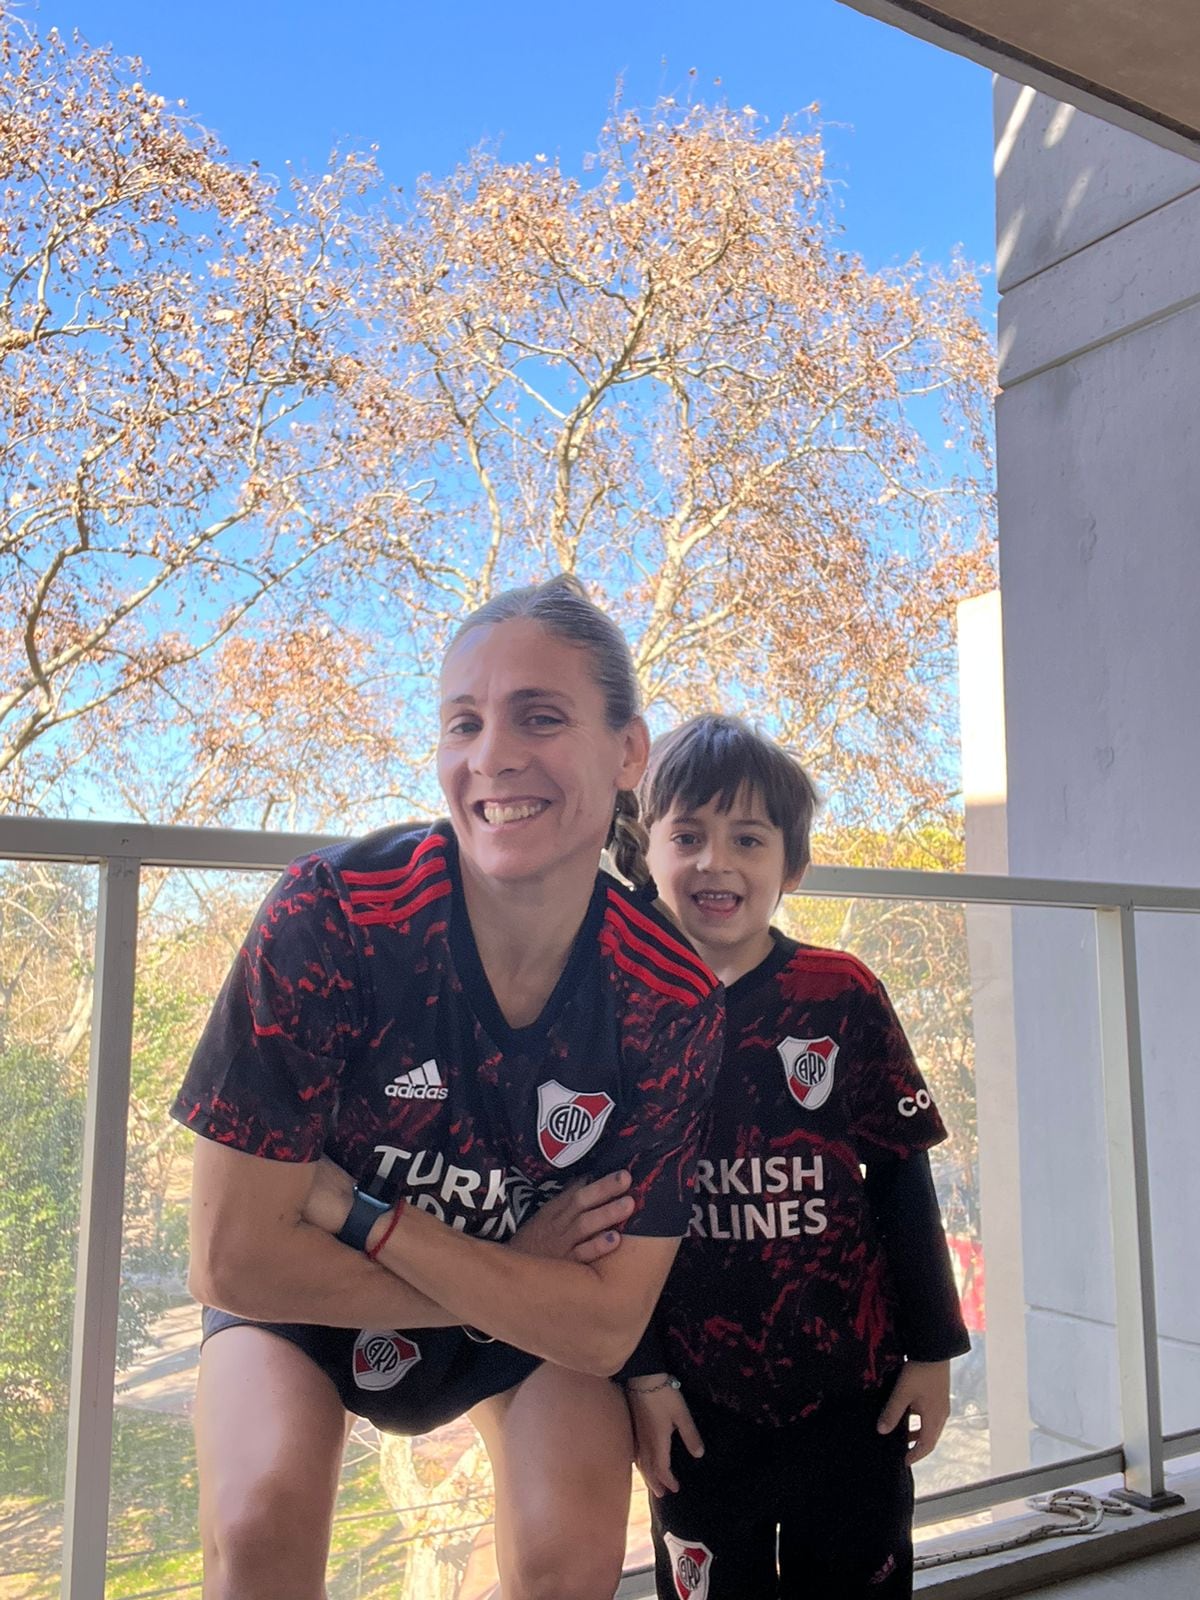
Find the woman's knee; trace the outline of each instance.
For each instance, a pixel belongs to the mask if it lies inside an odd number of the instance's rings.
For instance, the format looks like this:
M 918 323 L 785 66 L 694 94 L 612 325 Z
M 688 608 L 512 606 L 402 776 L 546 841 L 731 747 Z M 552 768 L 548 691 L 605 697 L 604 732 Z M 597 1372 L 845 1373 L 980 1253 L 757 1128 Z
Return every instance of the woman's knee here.
M 479 1414 L 479 1425 L 492 1459 L 496 1484 L 497 1544 L 505 1600 L 612 1600 L 622 1570 L 631 1483 L 632 1443 L 624 1397 L 611 1384 L 546 1366 Z M 581 1456 L 579 1439 L 586 1438 L 589 1448 Z
M 345 1431 L 345 1412 L 329 1378 L 306 1353 L 267 1330 L 236 1325 L 207 1340 L 202 1353 L 195 1414 L 206 1600 L 316 1600 L 324 1595 L 324 1576 Z
M 324 1595 L 324 1579 L 332 1521 L 332 1506 L 327 1496 L 282 1470 L 266 1474 L 252 1483 L 232 1484 L 210 1497 L 205 1521 L 206 1600 L 260 1600 L 287 1594 L 290 1600 L 317 1600 Z
M 515 1549 L 504 1591 L 506 1600 L 529 1600 L 612 1600 L 621 1578 L 624 1554 L 624 1540 L 571 1539 L 561 1535 L 543 1542 L 524 1541 L 524 1547 Z

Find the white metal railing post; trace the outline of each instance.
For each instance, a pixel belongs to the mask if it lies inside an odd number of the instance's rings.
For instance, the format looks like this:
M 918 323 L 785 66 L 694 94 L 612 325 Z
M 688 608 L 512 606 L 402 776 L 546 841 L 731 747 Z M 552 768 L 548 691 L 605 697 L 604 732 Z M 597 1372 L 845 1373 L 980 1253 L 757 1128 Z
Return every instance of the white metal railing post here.
M 1158 1510 L 1183 1503 L 1180 1496 L 1166 1493 L 1145 1117 L 1134 910 L 1129 904 L 1095 910 L 1102 1061 L 1115 1284 L 1122 1433 L 1125 1457 L 1125 1488 L 1121 1495 L 1143 1509 Z
M 138 914 L 139 861 L 131 857 L 109 857 L 102 869 L 97 922 L 89 1078 L 84 1139 L 80 1224 L 72 1346 L 61 1596 L 66 1600 L 97 1600 L 105 1588 L 113 1417 Z

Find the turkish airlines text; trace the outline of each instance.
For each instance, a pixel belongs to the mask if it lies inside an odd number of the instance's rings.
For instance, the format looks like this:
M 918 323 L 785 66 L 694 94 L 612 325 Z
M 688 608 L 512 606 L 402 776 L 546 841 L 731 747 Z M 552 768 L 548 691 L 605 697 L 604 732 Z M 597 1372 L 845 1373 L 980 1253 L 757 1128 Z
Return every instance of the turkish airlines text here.
M 512 1234 L 524 1218 L 562 1187 L 555 1179 L 536 1185 L 515 1169 L 489 1168 L 483 1171 L 453 1163 L 439 1151 L 423 1150 L 414 1152 L 392 1145 L 375 1146 L 378 1163 L 376 1178 L 381 1182 L 398 1179 L 410 1203 L 461 1231 L 501 1241 Z
M 816 1155 L 806 1162 L 802 1156 L 773 1156 L 698 1161 L 694 1186 L 698 1200 L 693 1205 L 689 1237 L 741 1241 L 823 1234 L 827 1226 L 823 1157 Z

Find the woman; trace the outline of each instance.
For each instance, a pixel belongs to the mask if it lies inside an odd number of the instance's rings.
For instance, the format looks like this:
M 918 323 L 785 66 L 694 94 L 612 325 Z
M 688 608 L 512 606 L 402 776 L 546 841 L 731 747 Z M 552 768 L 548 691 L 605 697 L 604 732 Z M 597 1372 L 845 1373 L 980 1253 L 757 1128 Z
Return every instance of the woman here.
M 450 819 L 416 835 L 389 830 L 295 863 L 263 907 L 214 1012 L 174 1108 L 196 1133 L 191 1284 L 207 1311 L 196 1413 L 207 1597 L 320 1597 L 347 1415 L 356 1413 L 399 1431 L 420 1431 L 473 1405 L 496 1472 L 498 1551 L 506 1600 L 609 1600 L 620 1572 L 631 1448 L 623 1397 L 601 1377 L 619 1369 L 644 1328 L 687 1223 L 689 1183 L 701 1118 L 719 1058 L 722 1015 L 718 984 L 647 897 L 596 871 L 606 842 L 630 881 L 648 884 L 633 792 L 649 746 L 627 643 L 572 579 L 502 594 L 466 619 L 442 663 L 438 771 Z M 522 1214 L 578 1176 L 628 1172 L 585 1193 L 603 1223 L 629 1212 L 620 1245 L 568 1253 L 589 1228 L 557 1216 L 543 1239 L 503 1246 Z M 336 1239 L 303 1215 L 323 1153 L 357 1180 L 352 1206 Z

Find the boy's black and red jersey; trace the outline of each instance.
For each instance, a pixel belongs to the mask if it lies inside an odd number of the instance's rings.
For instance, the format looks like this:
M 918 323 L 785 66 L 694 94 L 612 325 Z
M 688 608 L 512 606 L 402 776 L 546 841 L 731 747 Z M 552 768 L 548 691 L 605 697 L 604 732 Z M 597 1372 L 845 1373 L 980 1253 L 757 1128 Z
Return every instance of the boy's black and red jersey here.
M 929 1283 L 934 1310 L 922 1311 L 924 1350 L 905 1349 L 894 1265 L 906 1255 L 905 1239 L 885 1240 L 872 1203 L 870 1173 L 907 1167 L 929 1175 L 923 1152 L 943 1139 L 946 1132 L 882 984 L 860 961 L 846 953 L 798 944 L 775 933 L 775 948 L 765 961 L 727 990 L 726 1048 L 697 1179 L 691 1222 L 656 1312 L 649 1354 L 639 1350 L 637 1371 L 666 1366 L 685 1388 L 750 1420 L 781 1426 L 804 1418 L 827 1399 L 878 1385 L 905 1357 L 942 1360 L 969 1347 L 953 1291 L 931 1187 L 932 1226 L 920 1226 L 918 1250 L 941 1258 L 904 1264 L 908 1285 Z
M 627 1227 L 632 1234 L 673 1236 L 687 1228 L 699 1135 L 721 1058 L 722 989 L 706 966 L 648 901 L 601 872 L 566 966 L 540 1018 L 528 1027 L 508 1027 L 486 979 L 466 915 L 453 832 L 444 822 L 420 833 L 390 830 L 321 851 L 293 864 L 263 904 L 223 989 L 172 1110 L 177 1119 L 201 1135 L 259 1157 L 303 1163 L 327 1154 L 374 1194 L 389 1200 L 399 1195 L 469 1234 L 503 1240 L 525 1212 L 575 1177 L 628 1168 L 637 1208 Z

